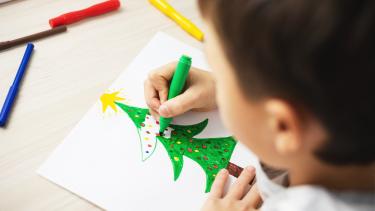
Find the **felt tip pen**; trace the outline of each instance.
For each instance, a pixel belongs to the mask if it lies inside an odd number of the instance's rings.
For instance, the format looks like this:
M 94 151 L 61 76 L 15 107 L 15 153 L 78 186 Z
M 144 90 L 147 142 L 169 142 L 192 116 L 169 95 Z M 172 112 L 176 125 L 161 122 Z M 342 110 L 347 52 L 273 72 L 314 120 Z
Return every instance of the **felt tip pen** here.
M 14 80 L 9 90 L 2 109 L 0 115 L 0 127 L 1 127 L 5 126 L 10 113 L 16 97 L 19 90 L 20 85 L 25 72 L 35 45 L 32 44 L 32 43 L 28 43 L 22 60 Z
M 0 51 L 5 50 L 12 47 L 30 42 L 34 41 L 50 36 L 68 31 L 66 26 L 60 26 L 55 28 L 54 28 L 44 31 L 30 35 L 12 40 L 0 42 Z
M 168 99 L 171 99 L 179 95 L 182 91 L 185 85 L 189 72 L 191 66 L 192 60 L 190 57 L 183 55 L 180 59 L 173 76 L 172 79 L 168 95 Z M 172 118 L 165 118 L 161 116 L 159 120 L 160 125 L 160 129 L 159 132 L 162 133 L 169 125 L 172 121 Z
M 100 15 L 116 10 L 120 7 L 120 1 L 118 0 L 110 0 L 103 2 L 84 9 L 67 13 L 51 19 L 49 21 L 50 26 L 53 28 L 62 25 L 66 25 L 74 23 L 84 19 L 87 18 Z
M 149 2 L 153 5 L 159 10 L 174 21 L 183 29 L 195 38 L 200 41 L 203 41 L 204 37 L 204 35 L 202 31 L 195 25 L 185 17 L 177 11 L 169 4 L 164 0 L 149 0 Z

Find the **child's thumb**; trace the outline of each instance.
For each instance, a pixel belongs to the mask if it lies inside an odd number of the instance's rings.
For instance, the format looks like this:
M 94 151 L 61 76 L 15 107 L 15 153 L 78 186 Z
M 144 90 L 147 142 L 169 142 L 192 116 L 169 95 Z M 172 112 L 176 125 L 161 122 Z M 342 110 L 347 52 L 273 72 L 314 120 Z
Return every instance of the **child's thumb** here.
M 162 104 L 159 108 L 159 114 L 164 117 L 172 117 L 180 115 L 192 109 L 194 105 L 195 101 L 195 97 L 193 96 L 192 96 L 188 91 L 174 98 L 169 100 Z

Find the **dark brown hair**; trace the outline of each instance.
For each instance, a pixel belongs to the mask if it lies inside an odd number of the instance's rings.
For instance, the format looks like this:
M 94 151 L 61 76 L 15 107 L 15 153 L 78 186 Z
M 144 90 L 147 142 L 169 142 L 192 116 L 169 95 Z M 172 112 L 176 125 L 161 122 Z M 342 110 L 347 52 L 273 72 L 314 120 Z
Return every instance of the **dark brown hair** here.
M 220 39 L 228 59 L 234 68 L 237 78 L 244 93 L 250 98 L 257 99 L 265 97 L 275 97 L 284 99 L 294 105 L 301 105 L 312 113 L 319 119 L 330 134 L 330 138 L 323 147 L 315 153 L 319 158 L 329 163 L 340 165 L 373 163 L 375 156 L 375 133 L 374 129 L 375 113 L 374 87 L 375 81 L 374 75 L 375 67 L 375 1 L 371 0 L 199 0 L 199 5 L 204 18 L 212 23 Z

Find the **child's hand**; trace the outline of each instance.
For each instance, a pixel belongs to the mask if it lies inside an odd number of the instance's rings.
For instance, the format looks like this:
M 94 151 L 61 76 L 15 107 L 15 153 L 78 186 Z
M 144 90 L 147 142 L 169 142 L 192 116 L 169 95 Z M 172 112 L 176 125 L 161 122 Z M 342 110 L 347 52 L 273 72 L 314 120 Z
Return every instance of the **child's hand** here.
M 215 91 L 215 82 L 211 73 L 195 68 L 191 68 L 190 70 L 188 79 L 186 83 L 186 90 L 180 95 L 172 99 L 167 101 L 169 87 L 169 83 L 172 77 L 176 67 L 176 63 L 172 63 L 151 72 L 144 85 L 146 103 L 150 109 L 150 113 L 157 119 L 159 119 L 159 115 L 166 117 L 171 117 L 179 115 L 189 110 L 202 111 L 207 111 L 216 108 Z
M 256 210 L 261 203 L 261 199 L 257 190 L 256 186 L 254 186 L 248 191 L 250 181 L 255 177 L 255 169 L 252 167 L 246 167 L 243 171 L 237 180 L 232 186 L 228 192 L 228 193 L 224 195 L 224 188 L 229 175 L 227 170 L 224 169 L 220 171 L 215 180 L 213 184 L 207 200 L 203 206 L 202 211 L 235 211 Z

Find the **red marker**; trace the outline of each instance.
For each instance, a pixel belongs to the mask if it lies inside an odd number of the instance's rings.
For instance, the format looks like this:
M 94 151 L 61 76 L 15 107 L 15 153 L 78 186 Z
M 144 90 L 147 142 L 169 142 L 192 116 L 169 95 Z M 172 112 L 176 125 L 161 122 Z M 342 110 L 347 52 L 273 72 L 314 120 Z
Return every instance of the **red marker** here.
M 66 25 L 77 22 L 83 19 L 91 17 L 100 15 L 116 10 L 120 7 L 120 1 L 118 0 L 109 0 L 102 3 L 97 4 L 82 10 L 75 11 L 58 16 L 49 20 L 49 23 L 52 28 L 62 25 Z

